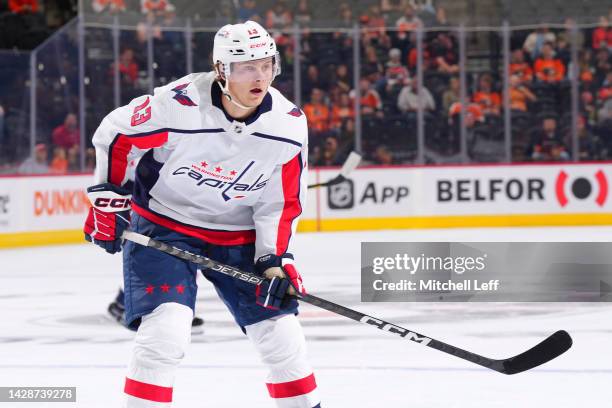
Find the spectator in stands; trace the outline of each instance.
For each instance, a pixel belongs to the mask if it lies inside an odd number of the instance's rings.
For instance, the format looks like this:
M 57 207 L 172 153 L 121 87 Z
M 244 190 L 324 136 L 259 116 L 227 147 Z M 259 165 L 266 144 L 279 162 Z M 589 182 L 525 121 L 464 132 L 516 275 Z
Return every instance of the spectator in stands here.
M 68 170 L 70 172 L 78 172 L 80 171 L 80 167 L 79 158 L 80 149 L 78 145 L 76 145 L 67 150 L 67 154 Z
M 303 99 L 311 95 L 314 88 L 316 88 L 320 90 L 325 89 L 329 89 L 328 83 L 326 79 L 322 78 L 318 66 L 315 64 L 310 64 L 307 69 L 306 75 L 302 81 L 302 95 Z
M 380 0 L 380 8 L 384 18 L 386 22 L 393 22 L 400 18 L 403 13 L 402 0 Z
M 531 142 L 528 148 L 527 156 L 536 161 L 550 161 L 569 160 L 570 157 L 567 148 L 563 142 L 557 127 L 557 122 L 554 117 L 550 116 L 542 120 L 541 128 L 535 129 L 532 133 L 531 138 Z
M 444 113 L 448 113 L 451 106 L 455 103 L 460 101 L 460 82 L 458 77 L 454 76 L 449 79 L 449 87 L 444 92 L 442 96 L 442 107 Z
M 53 156 L 50 167 L 50 172 L 57 174 L 63 174 L 67 173 L 68 167 L 68 161 L 66 155 L 66 151 L 63 147 L 57 146 L 53 149 Z
M 436 16 L 435 27 L 449 27 L 450 25 L 447 18 L 446 9 L 442 6 L 437 6 L 436 9 Z
M 600 48 L 596 53 L 594 78 L 594 82 L 596 86 L 600 86 L 603 82 L 606 76 L 611 69 L 612 71 L 612 59 L 609 51 L 605 48 Z
M 548 43 L 543 45 L 541 55 L 541 57 L 536 60 L 534 66 L 534 72 L 539 81 L 550 83 L 559 83 L 565 76 L 565 67 L 559 58 L 555 58 L 552 44 Z
M 54 145 L 69 149 L 73 146 L 78 145 L 80 141 L 80 132 L 78 126 L 78 122 L 76 114 L 72 113 L 66 114 L 66 116 L 63 124 L 58 126 L 53 130 L 52 135 L 52 140 Z
M 384 65 L 381 62 L 377 53 L 377 49 L 373 46 L 367 46 L 365 49 L 365 56 L 364 61 L 362 65 L 362 76 L 368 76 L 371 81 L 375 81 L 383 76 L 385 71 Z
M 134 55 L 134 51 L 130 48 L 124 48 L 121 53 L 119 59 L 119 72 L 122 85 L 132 88 L 134 87 L 138 78 L 139 69 L 138 65 L 135 60 Z M 112 76 L 114 73 L 115 65 L 113 62 L 111 65 L 109 74 Z
M 8 0 L 9 10 L 13 13 L 18 14 L 22 14 L 39 13 L 39 5 L 38 0 Z
M 394 48 L 389 51 L 389 60 L 386 64 L 385 79 L 387 92 L 391 91 L 394 87 L 399 86 L 401 87 L 405 80 L 409 78 L 409 73 L 407 69 L 401 62 L 401 52 L 398 48 Z
M 339 88 L 343 92 L 349 92 L 352 86 L 352 80 L 350 75 L 346 64 L 339 64 L 336 68 L 335 72 L 335 76 L 333 86 Z
M 461 132 L 461 118 L 462 106 L 461 102 L 456 102 L 450 106 L 448 121 L 450 129 L 448 142 L 443 144 L 442 148 L 445 149 L 447 154 L 451 154 L 458 149 Z M 469 103 L 464 118 L 464 122 L 466 134 L 466 138 L 469 140 L 473 138 L 474 129 L 485 121 L 484 113 L 480 105 L 476 103 Z
M 555 51 L 554 50 L 555 57 L 559 59 L 566 68 L 571 61 L 571 49 L 569 43 L 565 37 L 560 35 L 557 40 Z
M 523 49 L 515 49 L 511 55 L 511 61 L 509 69 L 511 75 L 517 75 L 524 82 L 531 82 L 533 78 L 533 71 L 529 64 L 525 62 L 525 57 Z
M 595 71 L 593 60 L 593 53 L 591 49 L 584 49 L 579 51 L 578 60 L 579 72 L 579 76 L 581 83 L 589 88 L 594 79 Z M 569 68 L 567 72 L 571 72 Z
M 379 145 L 376 149 L 373 156 L 373 160 L 374 164 L 385 165 L 393 165 L 394 163 L 392 154 L 387 146 L 383 145 Z
M 340 28 L 352 28 L 353 24 L 354 24 L 352 11 L 349 5 L 345 2 L 340 3 L 338 10 L 340 18 L 339 25 Z
M 607 73 L 606 77 L 602 83 L 600 88 L 598 92 L 598 100 L 600 104 L 602 104 L 607 100 L 611 98 L 612 98 L 612 70 L 611 70 Z
M 324 98 L 324 94 L 322 90 L 318 88 L 314 88 L 311 93 L 310 102 L 304 105 L 303 109 L 308 121 L 309 129 L 315 132 L 325 132 L 329 130 L 330 114 L 329 110 L 323 100 Z
M 485 73 L 479 79 L 478 91 L 474 93 L 472 100 L 480 105 L 485 115 L 492 115 L 496 116 L 500 115 L 501 103 L 501 95 L 497 92 L 493 91 L 493 78 L 491 74 Z
M 420 26 L 422 26 L 422 22 L 417 16 L 416 11 L 412 5 L 407 5 L 404 10 L 404 15 L 395 21 L 395 26 L 401 34 L 406 35 L 407 32 L 413 31 Z
M 86 149 L 85 156 L 85 171 L 88 172 L 93 172 L 95 168 L 96 162 L 96 155 L 95 150 L 93 147 L 89 147 Z
M 382 105 L 382 101 L 378 92 L 371 86 L 371 82 L 366 78 L 361 78 L 360 80 L 359 95 L 361 107 L 361 115 L 368 116 L 374 115 L 380 118 L 383 118 Z M 349 95 L 353 101 L 356 96 L 355 90 L 351 90 Z
M 535 94 L 525 85 L 520 76 L 515 74 L 510 77 L 510 87 L 509 92 L 511 109 L 523 112 L 527 112 L 527 106 L 528 102 L 534 102 L 537 98 Z
M 18 168 L 18 172 L 24 174 L 45 174 L 49 173 L 48 160 L 48 154 L 47 147 L 44 143 L 40 143 L 35 146 L 35 150 L 34 155 L 26 159 Z
M 345 121 L 354 118 L 354 111 L 353 104 L 349 96 L 346 92 L 341 93 L 337 104 L 333 104 L 331 112 L 331 128 L 334 129 L 339 130 Z
M 308 26 L 311 22 L 313 18 L 312 16 L 312 12 L 308 3 L 308 0 L 299 0 L 296 8 L 295 15 L 295 21 L 301 26 Z
M 266 12 L 265 26 L 270 30 L 279 30 L 290 27 L 292 23 L 293 18 L 292 14 L 287 5 L 285 0 L 277 0 L 273 5 L 271 9 Z
M 548 27 L 542 26 L 535 31 L 528 35 L 523 45 L 523 49 L 528 53 L 532 60 L 539 58 L 543 48 L 546 43 L 554 44 L 556 40 L 556 35 L 552 32 L 549 31 Z
M 598 160 L 603 159 L 602 154 L 603 147 L 601 145 L 600 139 L 591 132 L 587 126 L 585 118 L 579 115 L 577 122 L 578 148 L 579 148 L 578 155 L 579 161 Z M 570 145 L 572 142 L 573 130 L 570 128 L 567 132 L 565 139 Z
M 593 31 L 592 36 L 592 45 L 593 49 L 598 50 L 603 48 L 612 49 L 612 27 L 609 23 L 608 19 L 603 15 L 599 20 L 599 26 Z
M 99 13 L 118 14 L 126 11 L 126 5 L 124 0 L 92 0 L 92 8 L 94 12 Z
M 409 112 L 416 112 L 421 105 L 425 112 L 435 110 L 435 101 L 430 91 L 423 85 L 421 88 L 422 93 L 420 99 L 418 93 L 418 84 L 416 80 L 407 79 L 404 83 L 405 84 L 399 94 L 397 102 L 397 106 L 400 111 L 404 113 Z
M 257 6 L 255 0 L 242 0 L 241 5 L 237 11 L 237 15 L 239 22 L 244 22 L 250 20 L 262 23 L 261 22 L 262 19 Z
M 596 119 L 597 109 L 595 105 L 595 99 L 592 92 L 586 89 L 580 93 L 579 110 L 580 114 L 587 118 L 589 123 L 595 123 Z
M 339 156 L 338 145 L 338 141 L 334 137 L 330 136 L 325 139 L 325 141 L 319 161 L 314 165 L 323 166 L 331 166 L 338 165 L 342 164 Z
M 435 39 L 431 43 L 428 48 L 431 59 L 431 68 L 435 69 L 439 72 L 451 75 L 459 72 L 457 47 L 453 40 L 453 38 L 448 32 L 438 32 Z

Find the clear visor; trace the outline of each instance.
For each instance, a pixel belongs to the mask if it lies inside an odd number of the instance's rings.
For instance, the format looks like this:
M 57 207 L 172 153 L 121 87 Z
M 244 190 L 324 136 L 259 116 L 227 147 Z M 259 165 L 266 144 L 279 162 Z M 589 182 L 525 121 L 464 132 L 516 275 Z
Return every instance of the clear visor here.
M 245 83 L 258 81 L 271 82 L 281 72 L 280 65 L 280 57 L 277 52 L 275 56 L 256 60 L 230 63 L 229 72 L 226 68 L 225 73 L 230 81 Z

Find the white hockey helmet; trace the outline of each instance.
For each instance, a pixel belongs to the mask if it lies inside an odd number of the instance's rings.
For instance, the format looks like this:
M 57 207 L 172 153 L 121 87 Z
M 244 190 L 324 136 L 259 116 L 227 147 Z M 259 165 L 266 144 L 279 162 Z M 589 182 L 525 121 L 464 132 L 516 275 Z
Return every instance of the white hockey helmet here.
M 220 69 L 227 79 L 231 74 L 232 63 L 256 60 L 274 56 L 274 70 L 272 79 L 281 73 L 280 63 L 280 58 L 277 50 L 275 41 L 265 29 L 259 24 L 253 21 L 246 21 L 248 22 L 237 24 L 228 24 L 219 29 L 214 38 L 213 55 L 213 63 L 216 67 L 221 63 Z

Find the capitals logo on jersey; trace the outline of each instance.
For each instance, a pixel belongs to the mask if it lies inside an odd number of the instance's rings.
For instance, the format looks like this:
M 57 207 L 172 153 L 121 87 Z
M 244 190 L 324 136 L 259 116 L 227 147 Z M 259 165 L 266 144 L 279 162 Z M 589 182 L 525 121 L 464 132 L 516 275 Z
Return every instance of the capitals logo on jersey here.
M 188 83 L 177 86 L 171 90 L 176 93 L 173 97 L 173 99 L 177 100 L 181 105 L 188 106 L 198 106 L 189 98 L 191 97 L 187 96 L 187 91 L 184 89 L 190 84 Z
M 265 187 L 269 179 L 262 180 L 264 174 L 260 174 L 258 178 L 252 183 L 245 182 L 239 183 L 256 161 L 251 161 L 244 170 L 240 171 L 225 169 L 219 165 L 211 165 L 205 160 L 197 164 L 192 164 L 191 167 L 182 166 L 173 171 L 171 175 L 184 175 L 196 181 L 197 186 L 220 189 L 223 200 L 227 202 L 232 199 L 237 199 L 244 198 L 248 192 L 260 190 Z M 229 195 L 232 190 L 239 193 L 232 196 Z

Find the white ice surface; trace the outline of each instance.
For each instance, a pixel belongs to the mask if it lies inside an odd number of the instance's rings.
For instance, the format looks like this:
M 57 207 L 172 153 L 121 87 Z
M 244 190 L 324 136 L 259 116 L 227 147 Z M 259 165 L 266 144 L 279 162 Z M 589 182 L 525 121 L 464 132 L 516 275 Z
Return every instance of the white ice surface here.
M 304 304 L 300 315 L 308 340 L 309 350 L 325 408 L 380 407 L 487 407 L 612 407 L 612 304 L 459 303 L 424 303 L 360 304 L 360 241 L 608 241 L 612 235 L 612 228 L 570 228 L 516 229 L 489 229 L 419 230 L 297 235 L 297 260 L 307 288 L 314 294 L 385 319 L 441 340 L 490 357 L 501 358 L 522 352 L 558 329 L 565 329 L 574 337 L 574 346 L 566 354 L 540 368 L 508 377 Z M 77 403 L 0 403 L 0 407 L 120 407 L 126 364 L 129 358 L 133 334 L 112 321 L 104 311 L 116 293 L 121 273 L 120 256 L 110 256 L 91 244 L 0 251 L 0 386 L 77 386 Z M 175 407 L 274 407 L 264 386 L 265 372 L 247 339 L 236 326 L 207 281 L 201 279 L 196 312 L 206 320 L 204 335 L 196 335 L 178 374 L 174 393 Z

